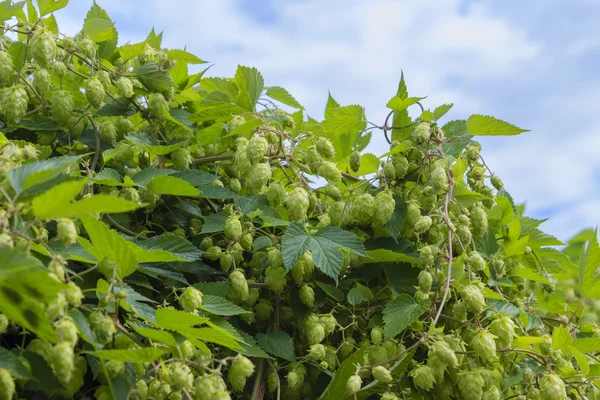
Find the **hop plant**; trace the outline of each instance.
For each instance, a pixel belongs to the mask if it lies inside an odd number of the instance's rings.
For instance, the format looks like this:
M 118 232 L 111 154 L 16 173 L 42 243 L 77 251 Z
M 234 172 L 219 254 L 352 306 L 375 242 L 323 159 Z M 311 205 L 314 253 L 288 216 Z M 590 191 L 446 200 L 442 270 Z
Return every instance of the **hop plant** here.
M 501 347 L 511 347 L 515 334 L 515 324 L 512 319 L 506 316 L 502 316 L 494 321 L 488 326 L 489 330 L 496 338 L 496 343 Z
M 129 78 L 125 77 L 121 77 L 116 81 L 115 85 L 119 94 L 120 95 L 124 97 L 129 98 L 133 97 L 134 93 L 134 89 L 133 84 Z
M 72 115 L 74 104 L 71 94 L 65 90 L 59 90 L 53 95 L 51 102 L 51 110 L 53 118 L 62 126 L 66 126 L 68 125 Z
M 266 195 L 270 205 L 276 207 L 283 205 L 284 201 L 286 197 L 286 191 L 283 185 L 279 182 L 273 182 L 269 184 L 269 186 Z
M 45 29 L 38 29 L 31 39 L 29 49 L 35 61 L 41 66 L 45 66 L 56 57 L 58 52 L 56 42 L 51 32 Z
M 335 156 L 335 149 L 332 143 L 327 139 L 322 137 L 317 140 L 316 145 L 316 149 L 317 151 L 324 159 L 329 160 L 334 158 Z
M 243 231 L 241 222 L 238 216 L 230 216 L 226 221 L 224 231 L 225 236 L 231 240 L 239 240 L 242 235 Z
M 148 108 L 153 116 L 157 118 L 162 119 L 166 113 L 167 114 L 169 110 L 169 106 L 163 95 L 158 93 L 159 94 L 153 94 L 149 96 L 148 103 Z
M 364 193 L 356 198 L 352 204 L 352 217 L 358 224 L 363 225 L 369 225 L 373 218 L 375 207 L 375 200 L 373 196 L 367 193 Z
M 419 274 L 418 278 L 419 286 L 422 292 L 426 293 L 430 291 L 432 286 L 433 278 L 431 274 L 427 271 L 423 270 Z
M 396 206 L 396 203 L 391 193 L 386 191 L 382 191 L 377 194 L 374 199 L 375 205 L 373 215 L 373 226 L 382 226 L 386 224 L 392 217 Z
M 413 383 L 416 387 L 428 392 L 432 389 L 436 381 L 434 372 L 432 368 L 426 365 L 420 365 L 413 369 L 409 374 L 413 379 Z
M 431 130 L 430 125 L 426 122 L 420 122 L 415 128 L 412 133 L 412 136 L 417 143 L 419 144 L 423 144 L 429 141 L 429 140 L 431 136 Z
M 460 372 L 457 379 L 458 383 L 458 387 L 463 399 L 468 400 L 483 400 L 483 390 L 485 385 L 485 381 L 480 371 L 476 370 Z
M 16 386 L 12 376 L 9 369 L 0 368 L 0 400 L 11 400 L 14 395 L 16 390 Z
M 254 364 L 247 358 L 239 354 L 232 362 L 228 372 L 228 380 L 232 387 L 234 391 L 241 392 L 245 386 L 246 380 L 249 377 L 254 373 Z
M 77 241 L 78 234 L 77 233 L 77 229 L 74 222 L 70 219 L 64 219 L 64 218 L 57 221 L 57 237 L 59 241 L 63 243 L 67 247 L 73 244 Z
M 51 90 L 52 86 L 51 76 L 49 72 L 45 69 L 40 69 L 35 71 L 33 75 L 33 86 L 37 93 L 43 96 L 47 94 Z
M 0 313 L 0 335 L 1 335 L 6 332 L 7 329 L 9 325 L 9 321 L 7 317 L 4 314 Z
M 299 295 L 301 300 L 303 304 L 310 308 L 312 308 L 312 307 L 314 303 L 314 299 L 315 295 L 313 289 L 309 285 L 305 284 L 300 288 Z
M 565 400 L 568 398 L 566 392 L 565 386 L 563 381 L 558 375 L 550 373 L 546 373 L 539 381 L 539 385 L 541 393 L 541 398 L 551 400 Z
M 262 136 L 253 136 L 248 142 L 246 149 L 248 159 L 250 163 L 255 164 L 263 160 L 264 157 L 268 155 L 269 149 L 269 145 L 266 139 Z
M 430 351 L 430 355 L 434 356 L 438 358 L 442 361 L 448 366 L 452 368 L 456 368 L 459 364 L 458 359 L 454 351 L 447 342 L 443 341 L 437 341 L 432 344 Z
M 193 287 L 187 287 L 179 298 L 178 301 L 183 310 L 188 312 L 192 312 L 199 308 L 202 304 L 202 298 L 203 294 L 197 289 Z
M 342 176 L 340 172 L 335 163 L 327 161 L 323 161 L 320 165 L 318 172 L 318 174 L 324 178 L 330 183 L 335 183 L 341 181 Z
M 349 395 L 352 395 L 356 393 L 361 389 L 362 385 L 362 379 L 357 375 L 353 375 L 348 378 L 346 385 L 346 390 Z
M 92 40 L 88 38 L 84 38 L 78 43 L 78 47 L 81 52 L 90 59 L 91 59 L 95 58 L 96 52 L 96 45 Z
M 360 153 L 357 151 L 353 151 L 350 156 L 349 163 L 350 167 L 353 172 L 357 172 L 360 169 L 361 159 Z
M 497 361 L 496 348 L 496 344 L 494 339 L 494 335 L 484 330 L 482 330 L 473 338 L 471 344 L 475 352 L 476 356 L 480 358 L 484 362 L 492 363 Z
M 0 85 L 5 86 L 9 81 L 13 73 L 13 69 L 14 69 L 12 56 L 8 53 L 4 51 L 0 51 Z
M 432 221 L 431 217 L 427 216 L 421 216 L 416 222 L 414 226 L 414 231 L 419 234 L 427 232 L 431 227 L 432 223 Z
M 16 85 L 4 90 L 4 91 L 0 96 L 0 104 L 5 121 L 9 125 L 15 125 L 21 120 L 27 111 L 27 107 L 29 99 L 26 91 L 23 87 Z
M 248 179 L 248 184 L 250 189 L 255 193 L 259 192 L 268 184 L 272 177 L 272 171 L 270 165 L 267 163 L 259 163 L 252 167 L 252 170 Z
M 97 77 L 93 77 L 88 79 L 85 85 L 85 94 L 87 99 L 92 106 L 98 108 L 102 105 L 105 95 L 105 91 L 104 87 L 100 81 Z
M 287 208 L 290 220 L 292 221 L 301 222 L 305 221 L 310 202 L 308 192 L 304 189 L 300 187 L 296 187 L 293 191 L 289 193 L 287 200 Z
M 52 349 L 49 355 L 48 360 L 53 372 L 60 382 L 64 384 L 69 382 L 75 369 L 75 357 L 73 347 L 70 342 L 62 342 L 55 345 Z
M 240 300 L 245 301 L 249 298 L 249 289 L 247 281 L 243 273 L 239 270 L 235 270 L 229 275 L 229 279 L 231 286 L 231 288 Z
M 483 310 L 485 306 L 485 300 L 483 294 L 481 290 L 478 286 L 474 285 L 466 285 L 462 290 L 460 294 L 463 301 L 467 309 L 475 314 L 480 314 Z

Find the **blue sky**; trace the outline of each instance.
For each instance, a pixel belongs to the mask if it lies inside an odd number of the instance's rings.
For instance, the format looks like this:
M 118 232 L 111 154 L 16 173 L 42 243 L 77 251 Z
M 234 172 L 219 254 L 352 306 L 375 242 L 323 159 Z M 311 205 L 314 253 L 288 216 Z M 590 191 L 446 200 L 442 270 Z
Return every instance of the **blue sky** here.
M 222 0 L 216 1 L 168 0 L 98 0 L 117 24 L 121 43 L 142 41 L 153 26 L 164 33 L 163 44 L 168 47 L 184 47 L 213 64 L 211 75 L 232 76 L 238 64 L 255 66 L 263 73 L 267 85 L 283 85 L 306 107 L 310 115 L 321 118 L 328 91 L 342 104 L 360 104 L 365 106 L 369 120 L 381 122 L 386 113 L 385 104 L 394 93 L 400 74 L 404 71 L 410 95 L 427 96 L 425 107 L 432 108 L 443 103 L 456 104 L 446 119 L 462 119 L 474 113 L 493 115 L 532 131 L 517 137 L 482 138 L 486 163 L 504 180 L 506 188 L 520 204 L 526 202 L 528 215 L 551 219 L 541 227 L 561 239 L 567 239 L 582 228 L 600 225 L 600 124 L 597 117 L 600 101 L 600 36 L 596 25 L 600 17 L 600 2 L 596 0 L 467 1 L 463 0 L 319 0 Z M 60 30 L 71 35 L 78 31 L 91 0 L 77 0 L 57 14 Z M 380 137 L 369 149 L 374 152 L 383 151 L 385 142 Z

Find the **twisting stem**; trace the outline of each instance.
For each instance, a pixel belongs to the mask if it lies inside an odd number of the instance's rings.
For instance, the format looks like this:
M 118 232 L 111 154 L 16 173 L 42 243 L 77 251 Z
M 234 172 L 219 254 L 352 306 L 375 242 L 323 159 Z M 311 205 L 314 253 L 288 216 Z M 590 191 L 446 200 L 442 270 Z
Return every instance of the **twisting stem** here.
M 209 156 L 196 159 L 195 159 L 191 162 L 194 164 L 203 164 L 210 163 L 216 161 L 229 160 L 233 158 L 233 155 L 229 154 L 224 154 L 226 155 Z
M 91 115 L 87 116 L 93 128 L 95 136 L 95 142 L 96 146 L 94 156 L 89 170 L 94 171 L 96 167 L 100 154 L 101 150 L 100 145 L 100 136 L 99 132 L 98 127 Z

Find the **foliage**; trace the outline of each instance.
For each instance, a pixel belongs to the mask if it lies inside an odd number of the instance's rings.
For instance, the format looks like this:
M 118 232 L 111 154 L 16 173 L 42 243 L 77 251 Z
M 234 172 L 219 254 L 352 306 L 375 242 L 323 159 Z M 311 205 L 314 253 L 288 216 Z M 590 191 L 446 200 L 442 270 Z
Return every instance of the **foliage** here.
M 53 12 L 67 5 L 67 0 L 0 2 L 0 14 L 7 23 L 0 45 L 0 179 L 0 398 L 195 399 L 451 399 L 598 398 L 600 335 L 598 328 L 600 251 L 596 232 L 584 231 L 559 251 L 560 241 L 538 229 L 543 221 L 527 217 L 483 161 L 475 135 L 515 135 L 526 131 L 492 117 L 480 115 L 440 124 L 453 105 L 424 110 L 421 97 L 409 97 L 404 77 L 389 103 L 390 113 L 381 126 L 369 123 L 360 105 L 341 106 L 330 94 L 322 122 L 309 117 L 300 103 L 283 87 L 265 87 L 260 71 L 241 65 L 232 79 L 189 73 L 189 66 L 205 62 L 184 49 L 163 49 L 162 35 L 152 31 L 144 42 L 118 45 L 118 32 L 106 12 L 94 3 L 76 37 L 60 35 Z M 390 147 L 381 157 L 363 152 L 370 140 L 387 139 Z M 418 105 L 423 113 L 413 120 L 406 110 Z

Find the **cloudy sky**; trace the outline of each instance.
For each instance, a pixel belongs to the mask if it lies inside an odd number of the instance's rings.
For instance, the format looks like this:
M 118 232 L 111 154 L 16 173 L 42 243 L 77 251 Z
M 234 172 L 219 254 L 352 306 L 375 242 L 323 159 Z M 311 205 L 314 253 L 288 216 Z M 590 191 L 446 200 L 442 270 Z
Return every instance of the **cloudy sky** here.
M 394 94 L 402 70 L 411 96 L 429 96 L 424 102 L 428 109 L 444 103 L 456 104 L 445 119 L 463 119 L 474 113 L 489 114 L 532 131 L 517 137 L 482 138 L 486 163 L 504 180 L 506 188 L 519 203 L 526 203 L 528 216 L 551 219 L 541 227 L 563 240 L 585 227 L 600 225 L 600 125 L 596 114 L 600 109 L 600 37 L 596 26 L 600 13 L 600 0 L 515 0 L 493 1 L 461 0 L 220 0 L 98 0 L 117 24 L 121 43 L 142 41 L 152 28 L 164 32 L 163 45 L 170 48 L 184 47 L 212 64 L 211 75 L 232 77 L 238 64 L 257 67 L 263 74 L 267 85 L 284 86 L 306 107 L 310 115 L 321 119 L 328 91 L 343 105 L 358 104 L 365 106 L 369 120 L 382 121 L 386 113 L 385 104 Z M 77 0 L 56 14 L 62 32 L 73 34 L 78 31 L 93 0 Z M 379 137 L 371 150 L 384 149 L 384 141 Z

